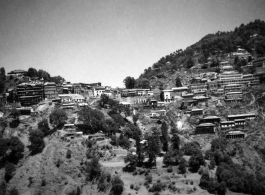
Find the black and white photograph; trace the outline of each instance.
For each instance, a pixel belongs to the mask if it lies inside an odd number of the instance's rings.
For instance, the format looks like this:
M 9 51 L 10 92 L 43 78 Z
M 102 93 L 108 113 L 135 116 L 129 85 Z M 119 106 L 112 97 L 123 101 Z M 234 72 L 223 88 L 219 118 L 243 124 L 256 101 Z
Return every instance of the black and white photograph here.
M 0 195 L 212 195 L 265 195 L 265 0 L 0 0 Z

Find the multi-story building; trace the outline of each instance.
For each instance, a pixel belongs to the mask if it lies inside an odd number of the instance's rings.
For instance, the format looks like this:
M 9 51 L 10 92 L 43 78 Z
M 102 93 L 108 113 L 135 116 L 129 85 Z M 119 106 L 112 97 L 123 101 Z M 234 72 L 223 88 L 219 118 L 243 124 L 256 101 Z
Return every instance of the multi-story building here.
M 255 118 L 256 116 L 256 114 L 254 113 L 247 113 L 249 114 L 244 114 L 230 115 L 227 116 L 227 120 L 232 121 L 234 121 L 238 119 L 247 119 L 251 120 Z
M 48 99 L 54 99 L 58 97 L 57 87 L 55 83 L 53 82 L 47 82 L 45 83 L 44 84 L 44 97 Z
M 242 86 L 243 88 L 242 84 L 228 84 L 230 85 L 225 85 L 224 88 L 224 93 L 235 92 L 242 92 Z
M 207 84 L 202 83 L 202 84 L 191 85 L 190 87 L 192 92 L 195 94 L 200 93 L 205 93 L 207 90 Z
M 218 123 L 219 124 L 221 119 L 219 118 L 221 117 L 213 116 L 207 116 L 207 117 L 200 119 L 200 120 L 199 124 L 204 123 L 214 123 L 212 124 Z
M 105 87 L 97 86 L 99 87 L 95 87 L 93 91 L 95 97 L 101 97 L 102 93 L 103 95 L 105 91 Z
M 227 74 L 227 73 L 225 74 L 221 74 L 220 73 L 218 82 L 219 86 L 224 87 L 226 85 L 234 84 L 249 85 L 255 85 L 260 83 L 260 81 L 259 77 L 255 76 L 251 74 L 246 75 L 235 73 Z
M 166 102 L 170 102 L 174 100 L 173 92 L 174 91 L 170 89 L 168 90 L 163 90 L 164 94 L 164 101 Z
M 210 123 L 204 123 L 200 124 L 196 127 L 195 132 L 195 134 L 214 134 L 216 131 L 216 126 L 214 124 Z
M 240 131 L 231 131 L 226 134 L 226 139 L 244 139 L 246 136 L 244 132 Z
M 225 94 L 225 99 L 224 100 L 228 102 L 235 101 L 242 101 L 243 97 L 243 93 L 241 92 L 229 92 Z
M 208 82 L 208 87 L 211 92 L 216 92 L 217 91 L 219 86 L 218 87 L 218 82 L 216 81 L 212 81 Z
M 16 91 L 17 100 L 21 103 L 22 106 L 30 106 L 36 104 L 37 104 L 44 99 L 44 91 L 43 84 L 35 84 L 23 83 L 19 85 L 18 84 Z

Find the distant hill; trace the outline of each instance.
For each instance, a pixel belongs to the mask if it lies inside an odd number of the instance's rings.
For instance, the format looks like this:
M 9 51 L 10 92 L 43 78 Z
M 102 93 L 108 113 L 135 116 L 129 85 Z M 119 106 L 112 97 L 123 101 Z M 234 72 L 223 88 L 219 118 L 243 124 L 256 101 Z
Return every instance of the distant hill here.
M 175 51 L 172 53 L 163 57 L 157 62 L 150 67 L 144 70 L 144 71 L 137 80 L 139 84 L 141 79 L 149 79 L 158 78 L 165 77 L 165 73 L 169 74 L 173 74 L 181 69 L 187 69 L 191 68 L 194 64 L 194 56 L 196 56 L 198 63 L 202 64 L 206 62 L 208 57 L 214 57 L 218 56 L 220 59 L 225 54 L 236 51 L 238 47 L 243 48 L 254 56 L 256 57 L 265 56 L 265 22 L 260 20 L 256 20 L 245 25 L 241 24 L 240 26 L 235 28 L 234 31 L 226 32 L 221 32 L 219 31 L 214 34 L 209 34 L 205 36 L 198 42 L 186 48 L 184 51 L 180 49 Z

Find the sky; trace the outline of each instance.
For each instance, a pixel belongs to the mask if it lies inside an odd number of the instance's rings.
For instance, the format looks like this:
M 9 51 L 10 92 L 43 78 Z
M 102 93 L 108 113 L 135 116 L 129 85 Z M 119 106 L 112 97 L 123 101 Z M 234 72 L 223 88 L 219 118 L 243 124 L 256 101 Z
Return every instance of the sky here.
M 18 69 L 27 70 L 31 67 L 45 70 L 53 76 L 59 75 L 72 83 L 81 82 L 87 83 L 100 82 L 105 86 L 124 87 L 123 80 L 128 76 L 138 78 L 145 69 L 153 65 L 162 57 L 179 49 L 183 49 L 198 41 L 207 34 L 219 31 L 229 31 L 233 30 L 242 23 L 246 24 L 257 19 L 265 20 L 265 0 L 0 0 L 0 67 L 4 67 L 7 72 Z

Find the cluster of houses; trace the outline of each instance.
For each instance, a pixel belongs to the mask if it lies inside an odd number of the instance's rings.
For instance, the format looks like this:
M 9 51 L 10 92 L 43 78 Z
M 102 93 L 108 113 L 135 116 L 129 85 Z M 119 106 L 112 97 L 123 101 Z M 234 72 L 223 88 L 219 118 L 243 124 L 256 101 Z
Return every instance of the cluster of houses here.
M 226 138 L 229 139 L 233 139 L 244 138 L 246 137 L 246 133 L 244 132 L 244 128 L 246 124 L 246 120 L 251 120 L 255 119 L 256 115 L 255 113 L 248 113 L 244 114 L 241 114 L 229 115 L 224 119 L 219 118 L 221 117 L 215 116 L 208 116 L 200 119 L 199 123 L 196 127 L 195 130 L 195 134 L 214 134 L 220 131 L 224 133 Z M 202 116 L 203 112 L 201 112 Z

